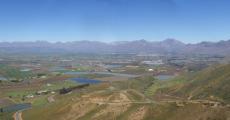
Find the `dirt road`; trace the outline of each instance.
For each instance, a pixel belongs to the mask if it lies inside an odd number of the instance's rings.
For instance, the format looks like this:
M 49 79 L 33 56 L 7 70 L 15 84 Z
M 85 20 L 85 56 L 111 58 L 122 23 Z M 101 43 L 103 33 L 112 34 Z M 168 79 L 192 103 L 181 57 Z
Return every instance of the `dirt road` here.
M 22 117 L 22 111 L 19 111 L 15 113 L 14 114 L 13 116 L 14 120 L 23 120 Z

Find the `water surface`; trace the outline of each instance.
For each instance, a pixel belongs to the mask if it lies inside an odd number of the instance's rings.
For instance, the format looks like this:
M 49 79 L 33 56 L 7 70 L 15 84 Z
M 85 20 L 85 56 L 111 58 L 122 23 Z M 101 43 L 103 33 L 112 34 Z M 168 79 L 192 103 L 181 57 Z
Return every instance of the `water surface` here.
M 167 80 L 171 79 L 175 77 L 174 75 L 158 75 L 154 77 L 157 78 L 159 80 Z
M 63 74 L 73 75 L 77 75 L 90 74 L 100 74 L 104 75 L 102 74 L 106 75 L 110 75 L 122 77 L 130 77 L 128 78 L 138 77 L 138 75 L 126 74 L 119 73 L 105 72 L 74 72 L 70 71 L 72 72 L 66 72 Z
M 1 112 L 16 112 L 16 111 L 28 109 L 32 107 L 30 103 L 23 103 L 21 104 L 16 104 L 4 107 L 5 108 L 1 108 Z
M 97 84 L 102 82 L 103 81 L 93 79 L 83 78 L 72 78 L 69 80 L 74 81 L 78 83 L 87 84 Z

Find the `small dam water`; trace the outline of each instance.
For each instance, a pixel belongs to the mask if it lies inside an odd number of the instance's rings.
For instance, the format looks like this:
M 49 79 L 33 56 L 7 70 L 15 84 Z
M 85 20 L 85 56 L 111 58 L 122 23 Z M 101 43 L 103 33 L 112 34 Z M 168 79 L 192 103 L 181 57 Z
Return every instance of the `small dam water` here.
M 103 81 L 93 79 L 81 78 L 72 78 L 69 80 L 74 81 L 78 83 L 85 84 L 97 84 L 102 82 Z

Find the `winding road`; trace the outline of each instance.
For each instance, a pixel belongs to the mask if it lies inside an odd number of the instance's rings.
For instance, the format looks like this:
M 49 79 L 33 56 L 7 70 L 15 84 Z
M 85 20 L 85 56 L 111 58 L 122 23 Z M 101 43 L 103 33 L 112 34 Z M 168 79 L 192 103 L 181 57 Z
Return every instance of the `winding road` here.
M 22 117 L 22 111 L 20 110 L 21 111 L 17 111 L 16 114 L 15 112 L 13 116 L 14 120 L 23 120 Z

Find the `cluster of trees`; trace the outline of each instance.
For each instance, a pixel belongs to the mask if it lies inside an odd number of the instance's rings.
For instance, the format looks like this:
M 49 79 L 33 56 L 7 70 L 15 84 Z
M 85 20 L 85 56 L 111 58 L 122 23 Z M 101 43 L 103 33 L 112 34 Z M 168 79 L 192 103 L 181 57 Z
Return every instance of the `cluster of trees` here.
M 78 85 L 73 87 L 65 88 L 60 89 L 59 92 L 61 94 L 65 94 L 77 89 L 81 89 L 85 87 L 89 86 L 89 84 L 81 84 L 83 85 Z

